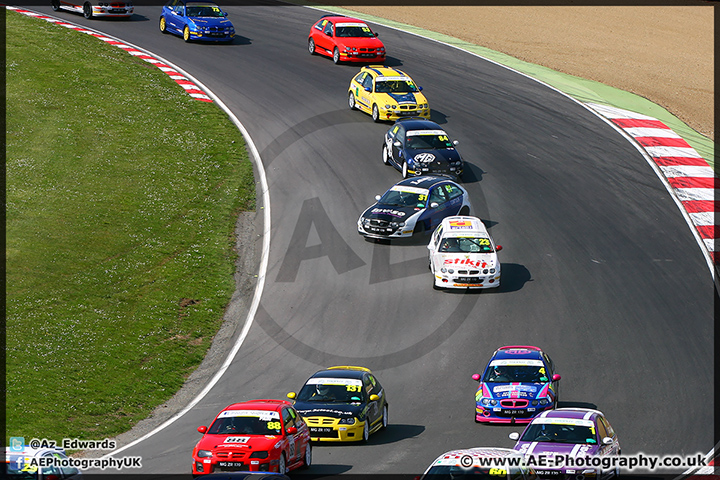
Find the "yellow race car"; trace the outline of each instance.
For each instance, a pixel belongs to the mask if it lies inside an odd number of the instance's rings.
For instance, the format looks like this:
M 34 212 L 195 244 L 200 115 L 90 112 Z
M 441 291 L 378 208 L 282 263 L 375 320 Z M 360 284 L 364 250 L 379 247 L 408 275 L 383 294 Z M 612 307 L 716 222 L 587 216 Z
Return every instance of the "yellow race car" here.
M 370 435 L 388 426 L 388 404 L 385 391 L 373 373 L 368 368 L 353 366 L 334 366 L 317 372 L 310 377 L 298 393 L 290 392 L 287 396 L 295 402 L 294 407 L 308 425 L 312 441 L 337 442 L 367 442 Z
M 362 67 L 361 72 L 352 79 L 348 92 L 348 104 L 351 109 L 358 109 L 370 114 L 375 122 L 384 121 L 394 121 L 400 118 L 413 116 L 430 119 L 430 108 L 426 98 L 421 92 L 422 87 L 417 86 L 410 76 L 395 68 L 378 65 Z

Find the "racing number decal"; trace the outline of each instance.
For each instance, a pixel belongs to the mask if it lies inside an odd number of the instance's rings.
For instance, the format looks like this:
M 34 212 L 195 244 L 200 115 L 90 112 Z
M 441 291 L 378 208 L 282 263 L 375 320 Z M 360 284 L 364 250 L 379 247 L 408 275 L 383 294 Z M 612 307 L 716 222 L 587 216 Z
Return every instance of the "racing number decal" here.
M 488 471 L 489 475 L 498 476 L 505 476 L 507 475 L 507 471 L 505 469 L 497 468 L 492 468 Z
M 267 423 L 267 428 L 270 430 L 279 430 L 282 428 L 281 423 L 282 422 L 276 421 L 272 421 Z
M 347 391 L 354 392 L 360 392 L 361 390 L 361 386 L 359 385 L 347 385 L 346 388 Z
M 479 245 L 484 246 L 489 246 L 490 244 L 490 243 L 489 239 L 481 238 L 478 243 Z M 543 373 L 542 370 L 541 373 Z

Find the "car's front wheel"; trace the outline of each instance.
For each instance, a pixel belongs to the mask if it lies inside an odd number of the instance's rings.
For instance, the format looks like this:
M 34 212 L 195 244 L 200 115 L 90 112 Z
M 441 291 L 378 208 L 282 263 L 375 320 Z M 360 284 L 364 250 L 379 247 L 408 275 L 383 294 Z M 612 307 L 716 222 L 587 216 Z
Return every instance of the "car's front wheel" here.
M 404 179 L 408 178 L 408 166 L 407 162 L 403 162 L 402 171 L 402 175 Z
M 382 425 L 381 429 L 385 429 L 387 428 L 389 419 L 388 408 L 387 403 L 383 408 Z
M 278 473 L 284 476 L 287 472 L 287 466 L 284 452 L 282 452 L 280 457 L 278 465 Z
M 159 22 L 159 28 L 162 34 L 163 32 L 163 34 L 167 33 L 167 28 L 166 21 L 165 17 L 161 16 Z
M 337 47 L 336 47 L 333 52 L 333 61 L 335 64 L 339 64 L 340 62 L 340 53 Z
M 93 15 L 92 5 L 88 2 L 86 2 L 83 6 L 83 14 L 86 19 L 92 19 Z
M 51 4 L 53 11 L 59 11 L 60 9 L 60 4 L 59 0 L 52 0 L 51 3 Z
M 311 55 L 315 55 L 316 53 L 316 49 L 314 40 L 311 37 L 308 41 L 308 50 Z
M 367 443 L 369 439 L 369 422 L 367 419 L 363 428 L 362 437 L 362 441 L 363 443 Z
M 372 118 L 374 122 L 378 122 L 380 121 L 379 110 L 378 106 L 375 103 L 372 108 Z
M 351 92 L 349 92 L 348 101 L 349 108 L 353 110 L 357 109 L 355 98 L 353 93 Z
M 389 155 L 388 148 L 386 144 L 384 144 L 382 150 L 382 158 L 383 162 L 385 165 L 389 165 Z
M 190 40 L 190 31 L 188 26 L 185 26 L 183 30 L 183 38 L 185 42 L 189 42 Z

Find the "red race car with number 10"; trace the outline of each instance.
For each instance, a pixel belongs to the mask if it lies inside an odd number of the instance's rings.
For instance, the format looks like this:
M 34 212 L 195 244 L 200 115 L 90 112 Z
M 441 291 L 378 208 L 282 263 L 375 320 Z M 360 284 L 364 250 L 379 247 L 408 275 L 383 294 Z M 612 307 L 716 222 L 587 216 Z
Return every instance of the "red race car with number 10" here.
M 196 476 L 213 473 L 240 471 L 253 471 L 276 472 L 283 474 L 299 467 L 309 467 L 312 461 L 312 454 L 309 429 L 290 402 L 282 400 L 253 400 L 230 405 L 218 414 L 209 427 L 201 426 L 197 430 L 204 435 L 193 450 L 192 474 Z
M 347 62 L 365 62 L 382 63 L 385 59 L 385 48 L 383 44 L 364 21 L 353 18 L 341 16 L 324 16 L 311 27 L 308 39 L 308 49 L 311 54 L 319 54 L 332 57 L 334 63 Z

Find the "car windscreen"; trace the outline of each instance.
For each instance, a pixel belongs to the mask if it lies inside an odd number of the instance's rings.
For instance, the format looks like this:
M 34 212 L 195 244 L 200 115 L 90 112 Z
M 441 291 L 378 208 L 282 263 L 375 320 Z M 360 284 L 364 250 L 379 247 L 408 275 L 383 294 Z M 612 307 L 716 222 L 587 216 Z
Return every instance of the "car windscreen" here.
M 423 475 L 422 480 L 457 480 L 461 479 L 474 480 L 501 480 L 504 478 L 508 478 L 507 474 L 507 470 L 495 467 L 478 466 L 464 467 L 460 465 L 435 465 L 429 469 L 427 473 Z
M 545 383 L 549 381 L 548 373 L 541 360 L 535 360 L 529 359 L 527 360 L 507 362 L 499 361 L 493 361 L 486 370 L 483 378 L 483 382 L 492 383 L 507 383 L 511 382 L 534 383 Z
M 379 79 L 376 80 L 376 86 L 375 91 L 378 93 L 394 93 L 398 94 L 405 93 L 417 92 L 419 91 L 416 85 L 410 80 L 399 80 Z
M 282 425 L 278 412 L 270 411 L 245 411 L 241 410 L 233 411 L 228 410 L 221 413 L 212 424 L 206 433 L 211 434 L 234 434 L 257 435 L 277 435 L 282 433 Z
M 356 403 L 365 401 L 365 393 L 363 390 L 361 380 L 357 379 L 321 378 L 311 378 L 297 395 L 297 401 L 332 403 Z
M 403 207 L 412 207 L 425 208 L 427 199 L 428 192 L 417 190 L 391 189 L 384 194 L 378 202 L 379 203 L 385 205 Z
M 439 251 L 445 253 L 491 253 L 495 251 L 489 239 L 482 237 L 445 237 L 440 243 Z
M 595 432 L 595 428 L 591 425 L 556 424 L 550 423 L 533 423 L 527 427 L 520 440 L 526 442 L 545 442 L 571 444 L 597 444 Z
M 425 133 L 418 131 L 408 131 L 406 135 L 406 146 L 411 149 L 426 150 L 438 150 L 450 148 L 454 148 L 454 146 L 445 132 L 435 133 Z
M 224 13 L 218 7 L 206 6 L 188 6 L 186 9 L 186 13 L 188 17 L 224 17 Z
M 336 29 L 336 37 L 374 37 L 373 33 L 369 27 L 362 25 L 352 25 L 346 26 L 338 25 Z

